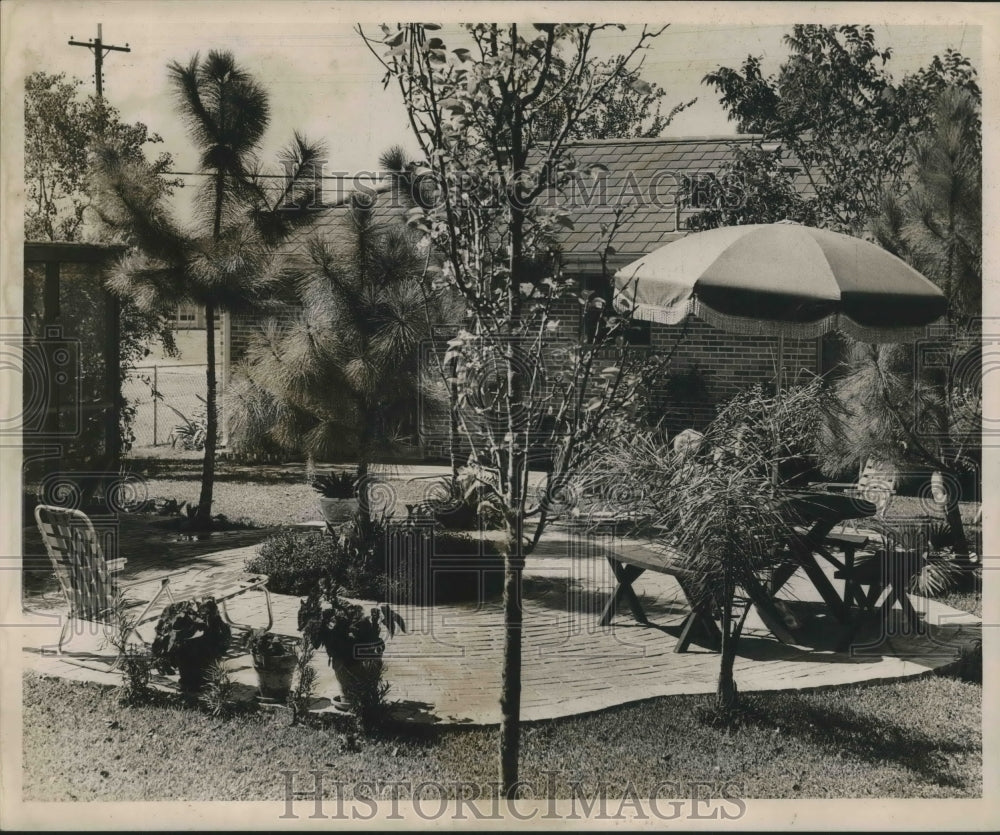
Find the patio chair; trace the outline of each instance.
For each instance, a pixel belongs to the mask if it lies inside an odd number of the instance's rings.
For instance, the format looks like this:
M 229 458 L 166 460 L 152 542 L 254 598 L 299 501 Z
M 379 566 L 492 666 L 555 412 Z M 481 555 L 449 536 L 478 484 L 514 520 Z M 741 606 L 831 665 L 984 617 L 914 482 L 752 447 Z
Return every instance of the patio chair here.
M 825 482 L 809 484 L 810 487 L 830 491 L 844 492 L 857 498 L 869 501 L 876 506 L 875 519 L 880 523 L 884 522 L 888 510 L 897 490 L 899 477 L 896 468 L 890 464 L 869 458 L 862 464 L 857 482 L 851 483 L 829 483 Z
M 149 580 L 127 586 L 120 585 L 116 578 L 123 571 L 127 561 L 124 557 L 106 560 L 91 519 L 81 511 L 45 505 L 37 505 L 34 512 L 37 525 L 68 608 L 57 645 L 57 651 L 60 655 L 73 621 L 80 620 L 107 625 L 114 621 L 117 593 L 142 585 L 151 585 Z M 144 622 L 150 610 L 165 595 L 173 603 L 168 574 L 160 579 L 160 587 L 134 620 L 130 634 L 134 633 L 141 640 L 136 628 Z M 137 608 L 141 601 L 126 601 L 126 607 Z

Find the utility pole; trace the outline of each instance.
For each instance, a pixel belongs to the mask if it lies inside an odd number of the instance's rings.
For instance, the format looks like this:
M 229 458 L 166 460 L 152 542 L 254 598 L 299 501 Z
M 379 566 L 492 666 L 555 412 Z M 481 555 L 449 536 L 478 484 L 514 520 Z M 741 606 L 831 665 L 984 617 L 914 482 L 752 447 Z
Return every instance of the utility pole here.
M 118 422 L 123 403 L 119 378 L 120 370 L 119 352 L 120 348 L 120 311 L 117 298 L 105 290 L 104 298 L 108 314 L 107 318 L 108 326 L 105 338 L 105 369 L 106 391 L 109 401 L 105 413 L 105 438 L 104 449 L 105 459 L 116 460 L 120 457 L 120 446 Z M 86 47 L 94 53 L 95 69 L 94 77 L 99 111 L 103 114 L 103 61 L 106 53 L 113 51 L 130 52 L 129 45 L 121 46 L 104 44 L 102 36 L 102 23 L 97 23 L 97 39 L 80 42 L 71 39 L 67 42 L 72 46 Z
M 102 69 L 104 57 L 107 52 L 114 51 L 131 52 L 127 42 L 124 47 L 104 44 L 102 38 L 102 24 L 98 23 L 97 40 L 88 40 L 88 42 L 79 42 L 72 39 L 68 41 L 69 45 L 89 48 L 94 53 L 95 61 L 95 73 L 96 91 L 98 99 L 103 99 L 103 78 Z

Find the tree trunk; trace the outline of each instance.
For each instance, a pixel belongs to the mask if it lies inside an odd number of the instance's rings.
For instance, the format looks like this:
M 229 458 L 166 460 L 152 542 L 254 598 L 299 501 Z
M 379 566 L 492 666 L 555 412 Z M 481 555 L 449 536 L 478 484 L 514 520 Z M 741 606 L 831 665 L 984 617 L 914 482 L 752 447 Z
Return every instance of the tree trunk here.
M 358 462 L 356 470 L 356 482 L 360 513 L 365 531 L 371 531 L 373 518 L 372 509 L 368 500 L 370 464 L 374 442 L 372 436 L 371 425 L 375 415 L 375 410 L 367 408 L 362 410 L 363 419 L 359 434 L 358 453 Z
M 215 304 L 208 301 L 205 305 L 206 328 L 206 435 L 200 498 L 196 518 L 199 527 L 209 527 L 211 523 L 211 512 L 213 499 L 217 426 L 217 390 L 215 352 Z M 215 176 L 215 196 L 213 226 L 213 242 L 217 244 L 221 236 L 222 214 L 224 191 L 224 173 L 217 169 Z
M 453 485 L 457 484 L 459 475 L 458 461 L 456 455 L 456 442 L 459 432 L 458 391 L 456 382 L 450 382 L 449 387 L 449 434 L 448 438 L 449 450 L 449 458 Z M 453 368 L 451 372 L 453 380 L 457 373 L 457 369 Z
M 734 675 L 735 653 L 738 637 L 735 633 L 733 621 L 733 595 L 735 590 L 728 576 L 728 570 L 724 582 L 724 597 L 722 611 L 720 662 L 720 667 L 717 691 L 717 704 L 721 713 L 729 713 L 737 706 L 737 691 Z
M 965 567 L 971 567 L 969 556 L 970 549 L 957 499 L 949 495 L 945 509 L 945 519 L 952 536 L 952 544 L 956 558 L 956 563 Z
M 518 513 L 508 525 L 508 540 L 506 553 L 503 597 L 504 611 L 504 643 L 501 688 L 501 722 L 499 748 L 500 760 L 500 776 L 504 797 L 512 798 L 518 779 L 522 657 L 522 578 L 524 562 L 522 529 L 523 517 Z
M 210 525 L 213 499 L 217 426 L 217 389 L 215 351 L 215 310 L 213 305 L 207 304 L 205 308 L 206 322 L 206 434 L 201 486 L 197 517 L 199 525 Z

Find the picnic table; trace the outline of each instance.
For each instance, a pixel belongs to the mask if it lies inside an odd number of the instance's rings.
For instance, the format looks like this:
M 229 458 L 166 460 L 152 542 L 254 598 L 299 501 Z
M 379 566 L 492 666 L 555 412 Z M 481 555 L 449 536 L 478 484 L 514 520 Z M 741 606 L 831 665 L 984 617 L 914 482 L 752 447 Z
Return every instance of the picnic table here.
M 769 591 L 773 597 L 799 568 L 804 571 L 836 619 L 845 626 L 851 621 L 850 596 L 842 599 L 816 558 L 821 556 L 842 572 L 848 570 L 846 565 L 833 557 L 828 546 L 829 536 L 836 526 L 850 520 L 875 517 L 877 505 L 864 499 L 840 493 L 805 490 L 791 492 L 782 497 L 781 502 L 791 522 L 796 525 L 796 530 L 790 538 L 788 552 L 790 559 L 772 573 Z M 857 547 L 864 544 L 866 538 L 862 536 L 852 540 L 851 535 L 841 536 L 841 544 L 852 557 Z
M 832 529 L 845 521 L 874 516 L 877 508 L 871 502 L 843 494 L 814 491 L 796 491 L 782 496 L 780 502 L 790 521 L 797 525 L 789 538 L 785 562 L 773 571 L 768 583 L 749 578 L 741 583 L 748 599 L 756 608 L 763 622 L 779 641 L 792 644 L 794 640 L 775 601 L 775 595 L 797 570 L 802 569 L 834 616 L 845 628 L 845 635 L 853 634 L 855 625 L 851 616 L 850 605 L 854 592 L 851 585 L 851 567 L 832 556 L 827 545 Z M 684 556 L 664 544 L 622 539 L 616 549 L 605 554 L 617 582 L 616 587 L 600 618 L 600 625 L 608 625 L 622 602 L 626 602 L 634 618 L 644 624 L 649 622 L 632 585 L 646 570 L 674 576 L 692 609 L 685 620 L 674 651 L 684 652 L 698 633 L 711 648 L 719 648 L 721 633 L 711 605 L 700 599 L 695 590 L 695 575 L 686 565 Z M 840 596 L 818 561 L 821 555 L 848 576 L 844 597 Z M 852 559 L 855 549 L 865 543 L 865 538 L 846 534 L 841 537 Z

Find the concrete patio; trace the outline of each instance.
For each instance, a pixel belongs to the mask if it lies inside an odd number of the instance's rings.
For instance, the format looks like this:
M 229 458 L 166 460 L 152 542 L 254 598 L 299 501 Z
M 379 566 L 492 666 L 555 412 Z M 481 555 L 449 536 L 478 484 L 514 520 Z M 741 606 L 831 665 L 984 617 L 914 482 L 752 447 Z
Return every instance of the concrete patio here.
M 606 628 L 596 624 L 615 581 L 598 545 L 552 528 L 526 563 L 525 579 L 522 718 L 540 720 L 573 715 L 658 696 L 715 692 L 719 656 L 695 643 L 686 654 L 672 651 L 689 606 L 672 577 L 647 572 L 635 585 L 652 625 L 638 625 L 625 608 Z M 884 636 L 872 629 L 859 634 L 850 653 L 833 652 L 835 631 L 812 585 L 799 573 L 780 594 L 803 624 L 799 645 L 780 644 L 751 611 L 738 651 L 736 678 L 741 691 L 818 688 L 919 676 L 953 662 L 961 648 L 971 646 L 981 635 L 980 619 L 931 600 L 910 596 L 925 627 L 923 634 L 908 634 L 901 620 L 891 619 Z M 501 602 L 493 600 L 478 605 L 400 606 L 408 631 L 386 642 L 386 676 L 400 715 L 420 722 L 497 724 L 503 630 Z M 73 635 L 60 657 L 53 652 L 61 624 L 62 598 L 51 589 L 25 598 L 23 653 L 24 667 L 51 676 L 116 684 L 120 676 L 102 670 L 111 657 L 95 627 Z M 206 569 L 239 568 L 258 546 L 245 544 L 202 554 L 208 543 L 197 543 L 170 570 L 184 569 L 173 581 L 177 598 L 182 599 L 185 585 Z M 133 550 L 124 582 L 155 584 L 164 571 L 162 561 Z M 237 623 L 265 624 L 264 596 L 253 593 L 236 598 L 228 608 Z M 227 664 L 241 696 L 252 699 L 257 680 L 248 655 L 231 652 Z M 318 678 L 316 710 L 334 710 L 331 699 L 340 693 L 322 650 L 315 659 Z M 276 632 L 296 637 L 297 597 L 272 594 Z M 157 686 L 173 688 L 172 678 L 156 677 Z M 621 549 L 642 547 L 641 543 L 618 543 Z M 152 623 L 141 630 L 147 640 L 152 635 Z

